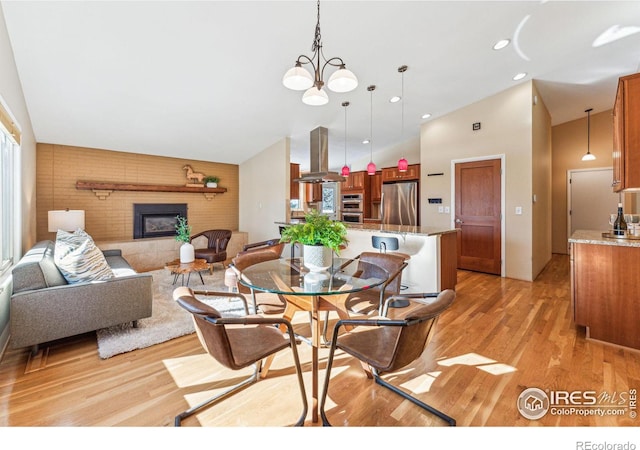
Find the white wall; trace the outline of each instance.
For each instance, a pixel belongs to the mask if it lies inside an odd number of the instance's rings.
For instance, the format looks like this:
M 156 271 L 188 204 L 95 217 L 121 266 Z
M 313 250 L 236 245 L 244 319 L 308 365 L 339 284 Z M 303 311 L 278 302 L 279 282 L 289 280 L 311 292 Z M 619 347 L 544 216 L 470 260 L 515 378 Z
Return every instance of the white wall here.
M 286 222 L 289 214 L 290 190 L 290 139 L 286 137 L 239 166 L 239 184 L 240 188 L 239 213 L 239 230 L 248 233 L 248 243 L 279 237 L 279 229 L 275 222 Z
M 0 96 L 16 120 L 22 133 L 21 149 L 18 162 L 20 169 L 16 175 L 21 188 L 19 203 L 16 207 L 18 230 L 17 240 L 19 244 L 15 254 L 16 258 L 20 257 L 25 249 L 31 247 L 35 240 L 36 232 L 35 209 L 35 172 L 36 164 L 35 151 L 36 147 L 34 135 L 12 51 L 10 44 L 2 10 L 0 6 Z M 0 289 L 4 288 L 0 294 L 0 354 L 5 347 L 8 337 L 9 309 L 9 299 L 11 292 L 9 272 L 0 279 Z
M 443 199 L 442 207 L 451 205 L 451 160 L 498 155 L 505 155 L 506 185 L 505 216 L 505 276 L 529 281 L 533 279 L 532 268 L 532 105 L 533 90 L 532 82 L 525 82 L 507 90 L 422 125 L 421 134 L 421 225 L 439 228 L 452 228 L 451 215 L 438 213 L 437 206 L 428 204 L 427 198 L 438 197 Z M 481 122 L 481 130 L 472 131 L 472 123 Z M 523 215 L 515 215 L 515 206 L 523 207 Z M 428 177 L 427 174 L 440 172 L 445 175 Z

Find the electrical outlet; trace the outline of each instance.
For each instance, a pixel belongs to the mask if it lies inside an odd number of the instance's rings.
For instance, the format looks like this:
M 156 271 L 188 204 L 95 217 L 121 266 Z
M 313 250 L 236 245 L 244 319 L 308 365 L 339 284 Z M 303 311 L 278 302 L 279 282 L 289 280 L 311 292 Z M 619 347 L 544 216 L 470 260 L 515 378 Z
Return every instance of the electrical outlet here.
M 448 214 L 449 212 L 450 214 L 450 207 L 446 206 L 445 208 L 444 206 L 444 212 Z
M 438 213 L 443 213 L 444 211 L 444 210 L 443 206 L 439 206 L 438 209 Z
M 518 215 L 522 215 L 522 207 L 518 206 L 519 207 L 515 207 L 515 214 Z

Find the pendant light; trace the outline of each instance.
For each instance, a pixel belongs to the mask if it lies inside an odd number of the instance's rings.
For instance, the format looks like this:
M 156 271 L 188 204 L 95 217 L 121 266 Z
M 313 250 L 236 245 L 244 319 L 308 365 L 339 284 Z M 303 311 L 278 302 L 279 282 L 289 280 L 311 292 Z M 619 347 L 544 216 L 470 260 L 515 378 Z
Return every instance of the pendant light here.
M 347 163 L 347 107 L 351 104 L 346 101 L 341 104 L 344 108 L 345 125 L 344 128 L 344 144 L 345 162 L 343 168 L 342 166 L 341 175 L 344 177 L 348 177 L 350 173 L 350 169 Z
M 367 171 L 368 175 L 375 175 L 376 171 L 376 166 L 372 159 L 373 134 L 373 102 L 372 98 L 373 92 L 377 86 L 371 85 L 366 88 L 370 93 L 371 100 L 371 104 L 370 135 L 369 139 L 370 147 L 370 162 L 367 166 Z
M 584 111 L 588 114 L 587 121 L 588 126 L 587 139 L 587 153 L 582 157 L 582 161 L 591 161 L 596 159 L 595 155 L 591 154 L 590 151 L 590 112 L 592 111 L 592 107 Z
M 402 80 L 400 101 L 402 102 L 401 107 L 401 137 L 400 141 L 403 142 L 404 134 L 404 73 L 408 68 L 408 66 L 404 65 L 399 67 L 397 71 L 401 73 Z M 398 162 L 398 172 L 406 172 L 408 169 L 408 162 L 403 156 Z

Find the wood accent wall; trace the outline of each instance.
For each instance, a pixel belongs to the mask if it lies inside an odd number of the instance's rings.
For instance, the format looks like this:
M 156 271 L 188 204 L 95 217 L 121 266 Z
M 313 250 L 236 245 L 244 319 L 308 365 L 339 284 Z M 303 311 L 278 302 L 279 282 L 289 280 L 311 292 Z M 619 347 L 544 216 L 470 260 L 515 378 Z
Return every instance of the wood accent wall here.
M 188 203 L 188 222 L 193 228 L 193 233 L 208 229 L 220 228 L 237 231 L 239 224 L 239 169 L 237 165 L 96 149 L 39 143 L 36 150 L 36 162 L 37 240 L 55 239 L 55 234 L 47 231 L 48 210 L 57 209 L 85 209 L 85 229 L 96 241 L 109 242 L 124 242 L 133 240 L 133 203 Z M 194 171 L 220 177 L 219 187 L 227 188 L 227 192 L 208 200 L 200 193 L 142 192 L 114 191 L 104 200 L 99 199 L 91 190 L 77 190 L 76 185 L 77 180 L 128 183 L 183 185 L 187 184 L 186 171 L 182 169 L 185 164 L 190 164 Z

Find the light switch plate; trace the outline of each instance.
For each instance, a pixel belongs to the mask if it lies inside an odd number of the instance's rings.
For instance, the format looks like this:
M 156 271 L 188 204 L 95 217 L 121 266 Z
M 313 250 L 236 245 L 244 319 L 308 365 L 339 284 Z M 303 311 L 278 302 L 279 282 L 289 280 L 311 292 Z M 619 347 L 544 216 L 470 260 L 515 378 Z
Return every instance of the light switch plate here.
M 522 215 L 522 207 L 518 206 L 519 207 L 515 207 L 515 214 L 518 215 Z
M 449 212 L 450 214 L 450 207 L 446 206 L 445 208 L 444 206 L 444 212 L 448 214 Z
M 438 206 L 438 213 L 443 213 L 444 211 L 444 207 L 442 206 Z

